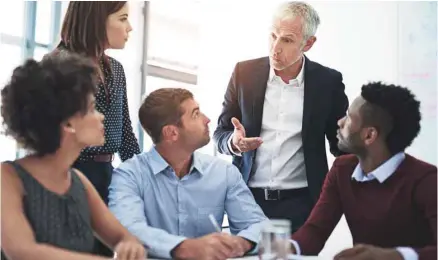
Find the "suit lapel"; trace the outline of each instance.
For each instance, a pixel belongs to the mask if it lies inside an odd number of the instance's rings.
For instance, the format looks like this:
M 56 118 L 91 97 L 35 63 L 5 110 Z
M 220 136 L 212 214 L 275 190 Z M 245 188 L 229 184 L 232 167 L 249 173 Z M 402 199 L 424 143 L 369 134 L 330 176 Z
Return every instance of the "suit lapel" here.
M 311 117 L 312 111 L 315 105 L 315 95 L 317 95 L 318 85 L 317 78 L 319 78 L 315 74 L 315 64 L 306 57 L 305 56 L 304 77 L 304 105 L 303 109 L 302 130 L 302 139 L 305 140 L 307 131 Z
M 259 136 L 261 131 L 261 127 L 263 112 L 263 107 L 266 90 L 267 86 L 267 82 L 269 77 L 269 69 L 270 71 L 269 58 L 267 57 L 264 59 L 262 59 L 260 64 L 254 72 L 254 76 L 251 83 L 252 88 L 253 100 L 253 105 L 252 109 L 253 113 L 254 131 L 255 129 L 254 136 Z

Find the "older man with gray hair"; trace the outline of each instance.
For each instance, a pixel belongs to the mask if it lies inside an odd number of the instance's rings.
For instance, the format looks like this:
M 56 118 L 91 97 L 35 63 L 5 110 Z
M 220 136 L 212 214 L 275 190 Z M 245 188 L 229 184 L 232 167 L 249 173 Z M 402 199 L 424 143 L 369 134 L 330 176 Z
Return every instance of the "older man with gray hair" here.
M 233 162 L 239 169 L 258 203 L 269 218 L 291 219 L 293 232 L 297 230 L 306 220 L 319 196 L 324 179 L 328 171 L 325 138 L 329 141 L 330 151 L 335 157 L 342 154 L 337 145 L 337 121 L 344 116 L 348 107 L 348 100 L 344 92 L 344 86 L 341 73 L 310 60 L 303 54 L 311 49 L 316 40 L 316 32 L 320 22 L 318 14 L 312 6 L 303 2 L 289 2 L 281 5 L 273 16 L 269 56 L 237 63 L 229 82 L 214 138 L 220 153 L 233 156 Z

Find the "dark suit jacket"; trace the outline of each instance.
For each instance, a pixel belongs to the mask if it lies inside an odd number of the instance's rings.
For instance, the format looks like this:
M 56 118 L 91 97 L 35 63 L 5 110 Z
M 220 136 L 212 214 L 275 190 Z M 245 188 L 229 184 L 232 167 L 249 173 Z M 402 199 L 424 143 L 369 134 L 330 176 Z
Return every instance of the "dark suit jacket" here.
M 318 198 L 323 182 L 328 170 L 325 142 L 326 135 L 330 145 L 330 150 L 333 155 L 337 156 L 342 154 L 337 147 L 337 121 L 344 116 L 348 107 L 348 100 L 344 92 L 344 86 L 341 73 L 311 61 L 305 56 L 304 77 L 304 102 L 302 126 L 302 138 L 306 171 L 309 188 L 315 200 Z M 227 141 L 233 132 L 234 128 L 231 122 L 232 117 L 238 118 L 245 128 L 247 137 L 256 137 L 260 135 L 263 110 L 263 104 L 270 70 L 269 57 L 265 57 L 257 59 L 237 63 L 228 86 L 223 104 L 223 108 L 218 120 L 218 126 L 214 133 L 214 139 L 221 154 L 233 155 L 228 149 Z M 238 156 L 233 156 L 233 164 L 237 166 L 241 172 L 246 182 L 253 176 L 253 164 L 257 150 L 244 153 L 242 157 Z M 293 103 L 290 109 L 294 109 Z

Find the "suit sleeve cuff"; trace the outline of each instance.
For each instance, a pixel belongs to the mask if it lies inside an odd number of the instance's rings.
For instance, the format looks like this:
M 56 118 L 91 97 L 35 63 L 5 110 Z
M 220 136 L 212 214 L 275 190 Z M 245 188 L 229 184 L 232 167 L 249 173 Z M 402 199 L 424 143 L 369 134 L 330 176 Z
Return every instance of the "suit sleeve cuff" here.
M 290 242 L 293 246 L 295 250 L 295 254 L 297 255 L 301 255 L 301 251 L 299 245 L 297 241 L 291 239 L 289 240 Z
M 396 249 L 402 256 L 404 260 L 418 260 L 419 258 L 417 252 L 413 249 L 409 247 L 397 247 Z
M 227 142 L 229 151 L 231 152 L 231 154 L 238 156 L 242 156 L 242 153 L 238 152 L 235 152 L 233 148 L 232 147 L 231 143 L 233 136 L 233 134 L 231 134 Z

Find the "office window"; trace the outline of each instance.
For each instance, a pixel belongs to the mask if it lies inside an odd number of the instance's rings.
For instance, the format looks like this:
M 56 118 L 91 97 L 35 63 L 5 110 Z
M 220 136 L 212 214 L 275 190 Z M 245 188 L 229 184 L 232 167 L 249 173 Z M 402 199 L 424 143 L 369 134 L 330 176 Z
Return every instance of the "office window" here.
M 197 84 L 197 77 L 199 61 L 200 28 L 200 3 L 192 1 L 181 3 L 174 1 L 170 2 L 162 1 L 156 1 L 148 3 L 149 17 L 147 28 L 148 37 L 147 48 L 147 71 L 145 95 L 157 89 L 165 87 L 179 87 L 189 89 L 198 101 L 202 95 L 202 91 Z M 143 138 L 142 146 L 145 151 L 149 150 L 152 144 L 150 137 L 143 130 L 140 134 Z M 214 154 L 214 149 L 208 146 L 200 149 L 209 154 Z
M 23 36 L 24 29 L 25 13 L 25 1 L 9 1 L 3 3 L 2 12 L 1 16 L 0 29 L 0 33 L 12 36 L 21 37 Z
M 34 51 L 34 53 L 33 58 L 38 61 L 40 61 L 43 57 L 43 56 L 49 52 L 49 49 L 47 48 L 40 47 L 36 47 Z
M 148 29 L 149 40 L 148 43 L 148 64 L 160 66 L 174 70 L 187 72 L 196 74 L 199 62 L 199 57 L 200 35 L 199 29 L 200 21 L 200 4 L 196 2 L 160 1 L 150 2 L 150 25 Z
M 47 51 L 48 52 L 53 40 L 56 26 L 61 21 L 55 21 L 59 16 L 61 2 L 31 1 L 12 1 L 7 4 L 7 10 L 1 15 L 0 30 L 0 55 L 2 58 L 0 61 L 0 88 L 3 88 L 6 83 L 10 78 L 14 68 L 23 63 L 24 59 L 29 58 L 34 58 L 39 61 Z M 13 160 L 26 154 L 26 151 L 17 148 L 16 142 L 12 139 L 7 137 L 3 134 L 3 129 L 0 124 L 0 160 Z
M 36 20 L 35 41 L 42 44 L 49 45 L 49 44 L 51 40 L 51 32 L 52 20 L 51 22 L 52 14 L 52 2 L 50 1 L 38 1 L 37 7 Z
M 1 62 L 0 65 L 0 80 L 1 88 L 3 88 L 10 78 L 12 74 L 13 69 L 21 63 L 22 49 L 20 46 L 12 45 L 1 43 L 0 46 L 2 60 L 6 61 L 8 62 Z
M 8 4 L 7 11 L 2 13 L 0 25 L 0 58 L 1 56 L 0 65 L 0 89 L 2 89 L 9 81 L 14 68 L 22 62 L 23 50 L 22 46 L 24 42 L 23 37 L 24 32 L 25 2 L 23 1 L 13 1 Z M 3 120 L 0 116 L 0 161 L 10 160 L 14 160 L 16 155 L 16 143 L 12 138 L 4 136 Z
M 6 61 L 8 62 L 0 62 L 0 83 L 2 89 L 8 82 L 12 74 L 13 69 L 21 63 L 22 49 L 20 46 L 5 44 L 1 43 L 0 46 L 2 60 Z M 11 138 L 7 137 L 3 134 L 3 121 L 0 116 L 0 148 L 0 161 L 11 160 L 15 159 L 16 151 L 16 145 L 15 141 Z M 0 104 L 1 106 L 1 99 Z

